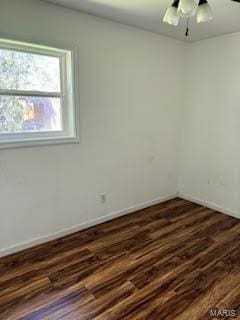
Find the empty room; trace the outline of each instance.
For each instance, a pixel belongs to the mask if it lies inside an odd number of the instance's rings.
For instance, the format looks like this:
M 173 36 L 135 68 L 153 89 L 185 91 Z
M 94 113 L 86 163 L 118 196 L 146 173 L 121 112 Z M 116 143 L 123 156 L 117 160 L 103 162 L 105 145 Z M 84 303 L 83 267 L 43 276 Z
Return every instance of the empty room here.
M 183 320 L 240 319 L 240 62 L 240 0 L 0 0 L 0 320 Z

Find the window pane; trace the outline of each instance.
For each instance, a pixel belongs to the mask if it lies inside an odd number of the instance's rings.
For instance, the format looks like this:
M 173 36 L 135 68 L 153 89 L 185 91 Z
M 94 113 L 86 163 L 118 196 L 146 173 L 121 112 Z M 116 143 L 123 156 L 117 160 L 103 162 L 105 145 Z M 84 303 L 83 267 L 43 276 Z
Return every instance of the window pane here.
M 6 96 L 0 95 L 0 134 L 13 133 L 35 132 L 62 131 L 61 105 L 60 98 L 36 97 L 28 97 Z
M 15 51 L 3 49 L 0 49 L 0 89 L 17 90 L 29 90 L 51 92 L 60 92 L 60 63 L 59 58 L 55 57 L 41 55 L 29 53 Z

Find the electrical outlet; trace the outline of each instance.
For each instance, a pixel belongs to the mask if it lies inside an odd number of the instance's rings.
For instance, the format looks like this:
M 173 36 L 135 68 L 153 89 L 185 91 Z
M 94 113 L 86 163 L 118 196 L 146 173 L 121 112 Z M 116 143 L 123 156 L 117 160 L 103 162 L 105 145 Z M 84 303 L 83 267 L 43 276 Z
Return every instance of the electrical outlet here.
M 107 198 L 106 194 L 101 194 L 100 197 L 101 203 L 106 203 L 107 199 Z

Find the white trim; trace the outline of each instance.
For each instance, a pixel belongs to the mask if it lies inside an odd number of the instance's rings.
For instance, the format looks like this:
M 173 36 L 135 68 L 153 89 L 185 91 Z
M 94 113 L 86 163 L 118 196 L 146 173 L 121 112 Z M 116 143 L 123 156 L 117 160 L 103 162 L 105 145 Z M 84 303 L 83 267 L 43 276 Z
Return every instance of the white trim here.
M 6 256 L 15 253 L 49 241 L 57 239 L 71 234 L 91 227 L 120 217 L 137 211 L 151 206 L 157 204 L 176 198 L 178 195 L 176 193 L 161 197 L 148 201 L 144 202 L 140 204 L 123 209 L 106 215 L 72 227 L 55 232 L 55 233 L 44 236 L 22 243 L 16 245 L 5 249 L 0 249 L 0 257 Z
M 59 131 L 50 131 L 46 132 L 42 131 L 0 134 L 0 149 L 44 145 L 54 144 L 73 143 L 79 142 L 79 133 L 76 103 L 77 99 L 76 94 L 75 64 L 76 48 L 72 50 L 66 49 L 59 49 L 25 42 L 2 38 L 0 38 L 0 47 L 5 49 L 45 55 L 59 58 L 61 92 L 46 92 L 26 90 L 16 90 L 0 89 L 0 95 L 27 96 L 51 97 L 60 99 L 62 118 L 62 126 L 63 130 Z
M 38 44 L 33 43 L 29 42 L 10 39 L 6 37 L 1 37 L 0 40 L 0 47 L 9 50 L 19 51 L 22 52 L 35 53 L 39 55 L 45 55 L 49 56 L 58 57 L 60 58 L 62 55 L 62 51 L 66 51 L 63 49 L 57 48 L 55 47 Z
M 62 51 L 73 51 L 77 48 L 76 47 L 75 45 L 69 45 L 65 43 L 60 40 L 53 39 L 50 41 L 46 41 L 40 40 L 40 41 L 34 37 L 29 38 L 31 37 L 19 36 L 18 34 L 8 33 L 4 33 L 0 32 L 0 39 L 6 41 L 18 42 L 37 47 L 40 47 L 51 48 L 57 51 L 57 50 Z
M 0 89 L 0 95 L 9 96 L 32 97 L 46 97 L 57 98 L 61 98 L 62 96 L 61 92 L 50 92 L 38 91 L 34 91 L 20 90 Z
M 236 218 L 240 219 L 240 212 L 223 207 L 209 201 L 203 200 L 198 198 L 191 195 L 187 195 L 182 193 L 179 193 L 178 196 L 179 198 L 195 203 L 206 207 L 211 209 Z
M 38 139 L 24 140 L 20 140 L 12 142 L 6 141 L 8 142 L 0 142 L 0 150 L 5 149 L 27 148 L 32 147 L 47 146 L 54 145 L 73 144 L 78 144 L 79 142 L 79 138 L 77 137 L 60 136 L 56 136 L 56 138 L 53 137 L 44 139 L 42 138 Z

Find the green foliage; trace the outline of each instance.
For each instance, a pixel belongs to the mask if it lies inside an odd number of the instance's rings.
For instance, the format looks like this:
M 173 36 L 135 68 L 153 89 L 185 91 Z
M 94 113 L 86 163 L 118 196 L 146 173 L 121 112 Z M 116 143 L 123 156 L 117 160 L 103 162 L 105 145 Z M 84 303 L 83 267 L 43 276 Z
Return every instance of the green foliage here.
M 0 49 L 0 89 L 17 90 L 33 90 L 40 91 L 50 87 L 49 91 L 58 89 L 58 82 L 57 84 L 58 76 L 58 66 L 54 58 L 17 51 L 5 50 Z M 24 120 L 23 117 L 24 113 L 25 97 L 7 96 L 0 95 L 0 133 L 5 133 L 18 132 L 22 130 Z
M 31 68 L 31 61 L 26 59 L 26 55 L 20 55 L 17 53 L 12 51 L 0 50 L 0 88 L 5 89 L 19 89 L 26 80 L 29 72 L 29 68 Z M 20 100 L 16 97 L 0 96 L 0 132 L 9 132 L 20 131 L 22 123 L 23 105 Z

